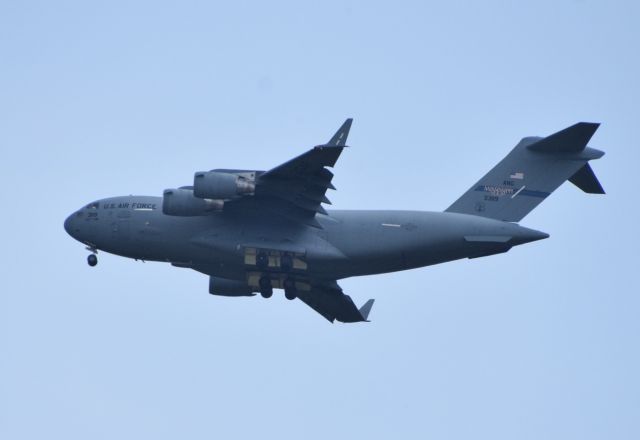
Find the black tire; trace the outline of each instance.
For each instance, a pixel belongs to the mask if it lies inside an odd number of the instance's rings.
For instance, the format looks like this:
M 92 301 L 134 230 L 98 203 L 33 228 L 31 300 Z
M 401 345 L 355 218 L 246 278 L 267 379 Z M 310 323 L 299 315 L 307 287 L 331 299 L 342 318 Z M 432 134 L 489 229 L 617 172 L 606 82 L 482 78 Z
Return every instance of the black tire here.
M 269 298 L 272 296 L 273 292 L 272 283 L 271 285 L 271 280 L 268 276 L 264 276 L 260 278 L 259 283 L 260 289 L 260 293 L 263 298 Z
M 267 275 L 263 276 L 259 279 L 259 285 L 261 289 L 267 288 L 271 288 L 272 285 L 271 280 Z
M 295 286 L 295 282 L 291 279 L 286 279 L 283 286 L 285 291 L 285 295 L 286 299 L 290 300 L 294 300 L 297 296 L 297 291 Z
M 97 265 L 98 261 L 97 256 L 94 254 L 90 254 L 87 258 L 87 262 L 89 266 L 93 267 Z
M 295 289 L 290 290 L 288 289 L 286 290 L 285 291 L 285 298 L 289 300 L 293 300 L 296 299 L 297 295 Z
M 273 294 L 273 290 L 272 288 L 268 288 L 260 291 L 261 296 L 266 299 L 270 298 Z

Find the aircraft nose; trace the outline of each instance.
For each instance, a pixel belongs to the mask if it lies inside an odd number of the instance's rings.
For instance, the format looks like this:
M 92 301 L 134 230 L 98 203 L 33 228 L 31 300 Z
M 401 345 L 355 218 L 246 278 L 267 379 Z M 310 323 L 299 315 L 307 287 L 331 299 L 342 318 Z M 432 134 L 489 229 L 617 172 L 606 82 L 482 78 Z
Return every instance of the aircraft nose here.
M 64 228 L 66 232 L 70 235 L 71 235 L 71 216 L 68 216 L 64 222 Z
M 74 225 L 73 227 L 74 219 L 74 214 L 72 214 L 68 216 L 64 222 L 64 228 L 67 233 L 72 237 L 75 238 L 74 231 Z

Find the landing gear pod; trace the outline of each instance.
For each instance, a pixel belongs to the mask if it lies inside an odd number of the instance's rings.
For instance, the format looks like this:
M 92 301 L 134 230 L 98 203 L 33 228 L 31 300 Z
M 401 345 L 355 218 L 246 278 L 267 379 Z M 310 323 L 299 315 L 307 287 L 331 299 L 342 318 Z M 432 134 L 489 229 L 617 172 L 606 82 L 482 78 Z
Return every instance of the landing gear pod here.
M 236 297 L 243 296 L 255 296 L 246 281 L 234 280 L 211 276 L 209 283 L 209 293 L 213 295 Z

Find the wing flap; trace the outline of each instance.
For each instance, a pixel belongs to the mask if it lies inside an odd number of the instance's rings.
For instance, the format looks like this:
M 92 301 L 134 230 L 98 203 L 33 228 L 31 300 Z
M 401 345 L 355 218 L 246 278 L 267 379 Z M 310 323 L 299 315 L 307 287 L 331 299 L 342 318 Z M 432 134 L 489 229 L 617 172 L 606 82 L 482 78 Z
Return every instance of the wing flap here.
M 332 323 L 336 320 L 344 323 L 367 322 L 374 300 L 370 298 L 359 310 L 356 306 L 350 296 L 344 294 L 342 290 L 335 281 L 327 284 L 312 284 L 310 291 L 302 291 L 298 292 L 298 298 L 326 319 Z

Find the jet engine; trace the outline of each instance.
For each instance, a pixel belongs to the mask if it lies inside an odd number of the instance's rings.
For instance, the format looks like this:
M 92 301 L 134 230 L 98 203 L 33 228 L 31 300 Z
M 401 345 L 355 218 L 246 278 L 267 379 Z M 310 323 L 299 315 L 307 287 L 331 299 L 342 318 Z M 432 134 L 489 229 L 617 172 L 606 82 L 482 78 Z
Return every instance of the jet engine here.
M 197 172 L 194 177 L 194 195 L 199 198 L 228 200 L 238 198 L 247 195 L 252 195 L 255 190 L 255 185 L 254 181 L 242 175 L 215 171 Z
M 193 190 L 181 188 L 179 189 L 168 189 L 164 191 L 163 196 L 162 212 L 166 215 L 177 216 L 198 216 L 210 214 L 212 212 L 217 212 L 223 209 L 224 202 L 221 200 L 216 200 L 199 198 L 194 196 Z
M 246 281 L 233 280 L 224 278 L 215 277 L 211 276 L 209 283 L 209 293 L 213 295 L 236 297 L 243 296 L 254 296 L 254 294 Z

